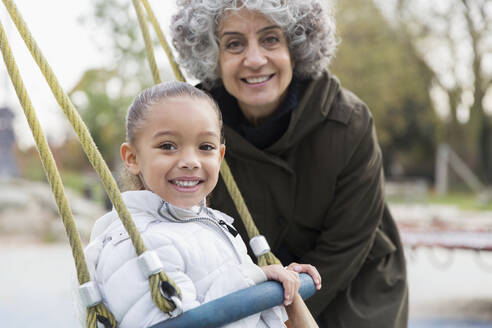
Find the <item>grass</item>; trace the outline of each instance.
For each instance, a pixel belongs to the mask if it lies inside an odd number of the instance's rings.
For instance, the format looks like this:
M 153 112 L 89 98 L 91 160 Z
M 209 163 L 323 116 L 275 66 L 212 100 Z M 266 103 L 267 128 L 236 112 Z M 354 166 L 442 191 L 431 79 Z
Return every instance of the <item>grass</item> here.
M 395 196 L 387 197 L 388 202 L 393 203 L 422 203 L 429 204 L 452 205 L 456 206 L 462 210 L 488 211 L 492 211 L 492 199 L 490 195 L 488 201 L 481 201 L 478 195 L 473 193 L 461 192 L 451 192 L 446 195 L 438 195 L 434 193 L 430 193 L 417 199 L 410 199 L 403 197 L 399 196 Z

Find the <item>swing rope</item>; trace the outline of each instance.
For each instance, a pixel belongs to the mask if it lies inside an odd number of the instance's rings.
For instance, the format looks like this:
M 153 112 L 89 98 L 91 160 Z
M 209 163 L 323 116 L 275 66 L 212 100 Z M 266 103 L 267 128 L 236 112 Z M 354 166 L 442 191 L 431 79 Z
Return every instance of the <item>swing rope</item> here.
M 178 81 L 186 81 L 180 69 L 173 56 L 172 51 L 167 42 L 164 35 L 161 27 L 157 20 L 151 7 L 147 0 L 141 0 L 146 10 L 149 19 L 152 24 L 157 35 L 161 45 L 171 65 L 174 75 Z
M 152 44 L 151 37 L 149 32 L 147 23 L 145 21 L 144 13 L 139 0 L 132 0 L 132 2 L 136 12 L 139 24 L 139 26 L 143 36 L 146 50 L 146 53 L 150 67 L 153 78 L 155 84 L 158 84 L 162 82 L 157 64 L 155 59 L 154 50 Z
M 86 264 L 81 242 L 67 198 L 63 187 L 63 183 L 55 163 L 52 153 L 49 148 L 49 146 L 27 92 L 11 50 L 3 25 L 0 23 L 0 47 L 4 61 L 16 92 L 33 135 L 40 157 L 44 170 L 46 174 L 66 231 L 72 251 L 75 263 L 79 284 L 82 285 L 90 281 L 90 275 Z M 87 326 L 91 328 L 97 328 L 97 317 L 105 318 L 111 327 L 116 327 L 116 321 L 114 317 L 102 302 L 87 309 Z
M 160 83 L 159 73 L 153 70 L 157 70 L 157 64 L 155 60 L 154 52 L 149 31 L 139 1 L 143 2 L 145 8 L 150 21 L 153 25 L 163 48 L 168 58 L 176 78 L 180 81 L 186 81 L 183 76 L 166 41 L 163 33 L 147 0 L 133 0 L 139 23 L 147 51 L 147 58 L 156 84 Z M 257 228 L 241 193 L 235 181 L 231 171 L 225 159 L 223 159 L 220 171 L 222 178 L 233 201 L 250 239 L 260 236 L 259 230 Z M 271 251 L 258 256 L 258 265 L 263 266 L 273 264 L 282 264 Z
M 2 0 L 19 32 L 25 43 L 39 67 L 57 101 L 67 117 L 79 139 L 83 149 L 92 165 L 100 177 L 108 195 L 112 202 L 124 226 L 128 233 L 138 256 L 142 255 L 146 250 L 144 243 L 123 201 L 116 183 L 108 167 L 97 148 L 86 126 L 68 97 L 63 91 L 60 84 L 32 36 L 24 20 L 12 0 Z M 161 270 L 157 273 L 150 276 L 149 281 L 152 298 L 158 308 L 164 312 L 170 312 L 176 308 L 175 304 L 167 300 L 162 294 L 160 289 L 163 283 L 167 283 L 172 286 L 180 297 L 180 291 L 176 284 Z M 11 66 L 13 62 L 10 60 L 5 63 Z M 18 74 L 12 76 L 16 79 L 19 78 Z M 48 174 L 48 179 L 52 176 Z

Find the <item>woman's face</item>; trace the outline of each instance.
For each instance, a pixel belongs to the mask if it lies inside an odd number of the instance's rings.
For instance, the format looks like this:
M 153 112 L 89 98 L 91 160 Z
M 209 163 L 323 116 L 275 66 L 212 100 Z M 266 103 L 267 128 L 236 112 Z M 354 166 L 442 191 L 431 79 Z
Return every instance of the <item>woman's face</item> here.
M 219 61 L 220 76 L 227 91 L 236 98 L 243 113 L 251 123 L 257 124 L 263 119 L 271 115 L 278 107 L 285 96 L 288 87 L 292 79 L 293 67 L 286 39 L 282 29 L 261 14 L 244 9 L 234 13 L 230 12 L 225 14 L 220 23 L 218 34 L 220 50 Z

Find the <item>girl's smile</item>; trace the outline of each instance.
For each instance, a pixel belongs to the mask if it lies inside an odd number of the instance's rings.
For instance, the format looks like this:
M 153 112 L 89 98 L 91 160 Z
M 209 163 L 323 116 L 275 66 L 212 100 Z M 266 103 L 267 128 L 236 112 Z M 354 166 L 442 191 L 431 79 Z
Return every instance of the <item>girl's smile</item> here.
M 198 190 L 200 184 L 205 180 L 194 177 L 181 177 L 174 179 L 168 181 L 179 191 L 182 192 L 194 192 Z

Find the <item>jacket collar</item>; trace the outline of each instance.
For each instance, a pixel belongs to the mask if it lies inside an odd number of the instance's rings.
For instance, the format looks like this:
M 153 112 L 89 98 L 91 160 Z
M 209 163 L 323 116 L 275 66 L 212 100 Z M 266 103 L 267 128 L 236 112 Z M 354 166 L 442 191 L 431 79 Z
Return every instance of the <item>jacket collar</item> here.
M 318 78 L 307 80 L 302 80 L 308 85 L 302 87 L 303 91 L 297 104 L 292 110 L 289 124 L 284 134 L 274 143 L 265 149 L 261 150 L 254 146 L 244 138 L 232 127 L 226 124 L 224 127 L 224 132 L 229 155 L 235 155 L 239 156 L 246 155 L 261 161 L 265 161 L 269 162 L 273 161 L 282 166 L 282 160 L 276 160 L 278 156 L 308 134 L 318 125 L 324 121 L 329 119 L 333 119 L 346 124 L 350 113 L 342 114 L 341 118 L 339 113 L 333 113 L 332 108 L 336 98 L 339 96 L 341 89 L 338 79 L 326 71 Z M 218 88 L 210 91 L 216 100 L 220 100 L 224 95 L 217 92 Z M 237 110 L 237 108 L 222 105 L 221 110 L 224 114 L 222 115 L 228 115 L 227 111 L 232 110 Z
M 146 212 L 152 215 L 160 212 L 172 215 L 172 217 L 180 219 L 187 219 L 199 216 L 205 209 L 205 200 L 202 200 L 198 205 L 191 208 L 181 208 L 168 203 L 159 196 L 151 191 L 145 190 L 140 190 L 136 191 L 127 191 L 122 194 L 123 200 L 130 213 L 142 212 Z
M 183 208 L 175 206 L 162 199 L 161 197 L 151 191 L 145 190 L 140 190 L 136 191 L 127 191 L 122 193 L 122 197 L 124 202 L 131 214 L 133 214 L 145 212 L 154 217 L 161 219 L 171 219 L 172 221 L 181 220 L 186 220 L 194 218 L 201 218 L 206 217 L 224 220 L 227 224 L 232 224 L 234 219 L 218 211 L 209 208 L 206 204 L 206 199 L 204 198 L 198 205 L 191 208 Z M 115 219 L 118 220 L 117 215 L 114 215 Z
M 305 82 L 298 78 L 294 77 L 291 82 L 287 90 L 285 98 L 276 111 L 259 125 L 255 126 L 251 125 L 246 118 L 240 108 L 236 99 L 228 93 L 223 85 L 215 88 L 210 91 L 216 101 L 221 109 L 224 124 L 236 132 L 256 147 L 260 149 L 267 148 L 277 141 L 286 131 L 288 127 L 292 111 L 297 105 L 299 101 L 299 97 L 302 93 Z
M 325 71 L 319 78 L 308 80 L 308 84 L 304 91 L 298 104 L 293 110 L 289 126 L 283 136 L 275 143 L 266 150 L 273 154 L 280 154 L 302 139 L 321 123 L 330 118 L 330 114 L 335 100 L 340 91 L 340 85 L 337 78 Z
M 161 219 L 184 220 L 192 218 L 196 218 L 205 216 L 212 217 L 219 217 L 231 225 L 234 220 L 228 216 L 211 209 L 206 206 L 205 198 L 199 205 L 189 209 L 181 208 L 168 203 L 155 193 L 147 190 L 137 190 L 135 191 L 126 191 L 122 193 L 122 199 L 136 224 L 138 223 L 135 219 L 134 215 L 140 213 L 147 213 L 149 217 Z M 118 215 L 114 207 L 113 210 L 97 220 L 95 223 L 91 233 L 91 241 L 104 234 L 106 230 L 113 226 L 119 219 Z

